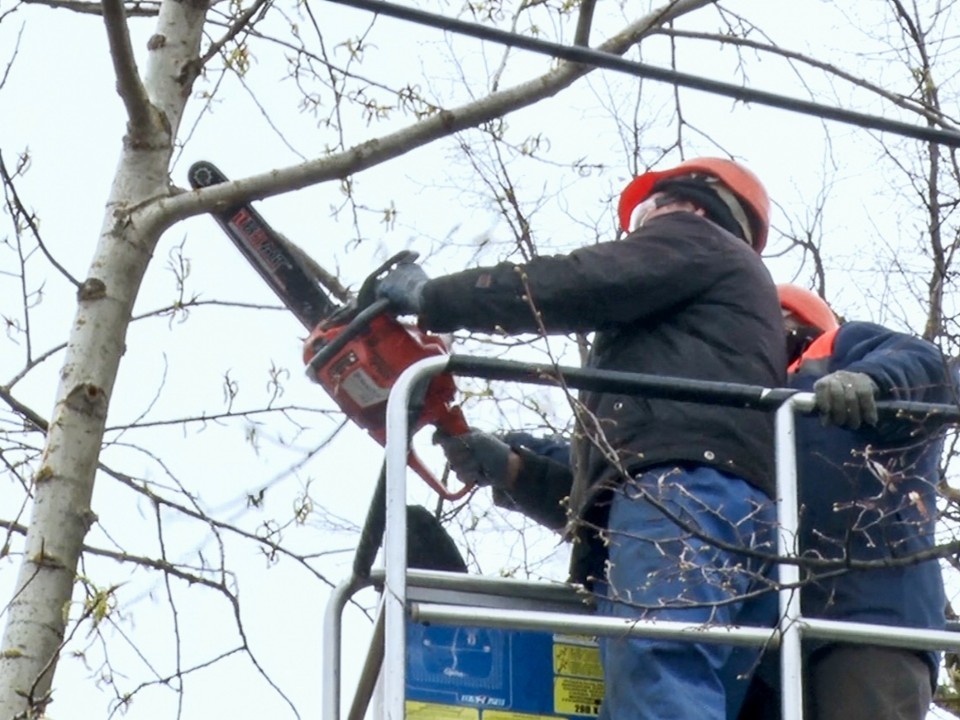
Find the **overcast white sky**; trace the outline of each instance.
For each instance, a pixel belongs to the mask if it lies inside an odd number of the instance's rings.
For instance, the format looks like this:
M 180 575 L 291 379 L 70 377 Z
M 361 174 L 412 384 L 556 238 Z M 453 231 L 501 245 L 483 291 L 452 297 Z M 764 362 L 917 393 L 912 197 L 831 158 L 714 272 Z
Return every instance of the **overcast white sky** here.
M 0 143 L 8 168 L 27 150 L 32 158 L 30 173 L 16 186 L 25 202 L 37 212 L 49 251 L 78 279 L 86 275 L 119 149 L 124 122 L 100 19 L 32 6 L 0 21 L 0 67 L 10 59 L 19 34 L 19 48 L 0 95 Z M 830 124 L 833 145 L 824 144 L 822 122 L 689 92 L 683 93 L 691 141 L 709 132 L 754 168 L 789 215 L 802 216 L 826 177 L 842 200 L 827 206 L 831 296 L 841 313 L 890 321 L 870 296 L 877 288 L 877 227 L 892 227 L 895 213 L 874 170 L 880 146 L 859 130 Z M 274 419 L 258 427 L 259 448 L 245 441 L 245 422 L 126 433 L 121 443 L 149 444 L 203 506 L 233 518 L 246 509 L 245 496 L 271 483 L 264 508 L 241 521 L 252 530 L 265 518 L 285 515 L 307 483 L 336 518 L 317 512 L 293 536 L 294 547 L 332 553 L 321 567 L 334 583 L 347 579 L 355 535 L 335 532 L 340 524 L 361 524 L 382 456 L 374 444 L 357 432 L 345 431 L 318 460 L 291 477 L 284 472 L 335 425 L 316 417 L 316 426 L 297 434 L 292 424 Z M 449 142 L 358 176 L 359 195 L 375 210 L 393 200 L 400 213 L 392 229 L 365 218 L 364 233 L 378 240 L 352 249 L 350 223 L 329 213 L 343 198 L 335 183 L 274 198 L 259 204 L 268 220 L 355 287 L 375 261 L 406 246 L 421 252 L 431 275 L 472 264 L 479 240 L 494 240 L 490 261 L 511 242 L 507 228 L 462 189 L 476 180 Z M 132 325 L 109 420 L 111 425 L 222 410 L 225 373 L 240 387 L 237 407 L 262 404 L 271 365 L 290 370 L 283 403 L 329 408 L 320 390 L 301 377 L 301 326 L 287 313 L 200 308 L 183 323 L 152 319 Z M 306 718 L 319 716 L 321 631 L 326 588 L 289 560 L 271 566 L 251 545 L 227 539 L 225 551 L 236 565 L 245 629 L 265 668 Z M 558 156 L 611 164 L 538 214 L 540 246 L 566 250 L 583 242 L 585 230 L 571 218 L 609 223 L 607 198 L 627 180 L 626 166 L 618 163 L 612 125 L 604 120 L 610 89 L 622 88 L 621 79 L 604 73 L 536 109 L 507 119 L 513 131 L 545 132 Z M 210 219 L 198 218 L 173 227 L 161 241 L 138 303 L 138 314 L 172 302 L 176 287 L 167 263 L 181 244 L 190 260 L 189 291 L 205 299 L 278 305 Z M 233 178 L 296 162 L 298 156 L 269 128 L 248 93 L 233 82 L 193 133 L 171 176 L 184 186 L 186 168 L 196 159 L 211 159 Z M 182 717 L 289 717 L 285 704 L 238 656 L 190 677 Z M 87 569 L 96 583 L 121 582 L 120 626 L 142 646 L 147 644 L 160 675 L 173 668 L 166 590 L 154 577 L 95 562 Z M 827 3 L 782 4 L 744 0 L 734 6 L 784 43 L 803 51 L 808 38 L 843 44 L 846 61 L 857 51 L 858 38 Z M 157 553 L 154 509 L 103 477 L 93 500 L 102 525 L 91 533 L 90 543 Z M 322 153 L 325 137 L 311 116 L 292 107 L 285 67 L 274 53 L 256 57 L 248 84 L 280 123 L 287 141 L 305 158 Z M 226 602 L 198 588 L 177 588 L 180 630 L 189 664 L 231 646 L 232 619 Z M 407 23 L 381 18 L 368 70 L 389 65 L 401 79 L 422 72 L 417 56 L 428 58 L 446 43 L 436 31 L 418 31 Z M 46 277 L 43 302 L 33 309 L 32 340 L 35 355 L 63 341 L 75 310 L 72 291 L 37 255 L 29 260 L 35 283 Z M 99 717 L 104 697 L 91 681 L 101 651 L 91 639 L 89 664 L 70 659 L 60 664 L 51 716 L 60 720 Z M 566 553 L 549 534 L 527 531 L 525 548 L 517 537 L 491 531 L 479 560 L 487 573 L 525 553 L 547 558 L 543 574 L 562 579 Z M 216 556 L 217 546 L 203 526 L 173 519 L 163 533 L 169 557 Z M 49 415 L 62 355 L 56 354 L 18 385 L 16 393 L 42 415 Z M 171 485 L 156 461 L 122 444 L 107 451 L 103 461 L 124 471 Z M 551 194 L 578 179 L 568 168 L 538 169 L 527 165 L 516 176 L 526 192 Z M 767 59 L 750 65 L 750 81 L 763 89 L 799 95 L 796 81 Z M 174 716 L 176 695 L 157 689 L 136 699 L 126 716 L 137 719 Z M 367 23 L 366 15 L 317 2 L 317 16 L 338 34 Z M 498 414 L 490 402 L 471 401 L 471 421 L 489 428 L 521 418 L 514 403 Z M 22 368 L 25 347 L 21 338 L 0 338 L 0 383 Z M 500 53 L 457 38 L 469 74 L 495 66 Z M 14 255 L 5 251 L 0 262 L 0 307 L 17 308 L 20 287 L 9 277 Z M 110 630 L 117 643 L 109 651 L 117 669 L 131 663 L 138 679 L 151 674 L 129 645 Z M 683 60 L 728 80 L 733 54 Z M 153 20 L 132 22 L 141 70 Z M 458 82 L 454 67 L 429 59 L 435 87 Z M 793 280 L 797 257 L 769 258 L 777 281 Z M 0 559 L 0 597 L 8 597 L 18 558 Z M 847 4 L 867 28 L 873 2 Z M 656 123 L 664 93 L 648 97 Z M 9 508 L 17 493 L 4 486 L 0 506 Z M 345 673 L 355 675 L 359 655 L 351 653 Z M 421 487 L 412 486 L 413 500 L 431 500 Z M 860 67 L 869 75 L 878 65 L 865 56 Z M 350 632 L 363 633 L 364 624 L 356 612 Z M 785 226 L 787 217 L 777 210 L 774 225 Z M 650 130 L 669 143 L 672 131 Z M 835 100 L 824 85 L 821 103 Z M 13 5 L 0 0 L 0 17 Z

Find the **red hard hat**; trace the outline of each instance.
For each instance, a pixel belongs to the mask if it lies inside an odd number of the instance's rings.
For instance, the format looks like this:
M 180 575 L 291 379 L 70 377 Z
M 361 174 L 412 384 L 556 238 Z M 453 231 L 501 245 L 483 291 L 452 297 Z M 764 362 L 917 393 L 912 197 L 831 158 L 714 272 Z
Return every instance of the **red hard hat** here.
M 630 218 L 634 208 L 649 197 L 655 184 L 661 180 L 691 175 L 705 175 L 716 178 L 732 192 L 742 204 L 749 217 L 753 238 L 752 246 L 759 255 L 766 243 L 769 225 L 769 198 L 761 182 L 750 170 L 735 162 L 721 158 L 706 157 L 687 160 L 670 169 L 659 171 L 649 171 L 633 179 L 621 193 L 618 210 L 621 227 L 624 231 L 629 231 Z
M 840 327 L 836 316 L 829 306 L 819 295 L 805 288 L 790 284 L 779 284 L 777 288 L 781 308 L 787 310 L 805 324 L 819 329 L 825 332 Z

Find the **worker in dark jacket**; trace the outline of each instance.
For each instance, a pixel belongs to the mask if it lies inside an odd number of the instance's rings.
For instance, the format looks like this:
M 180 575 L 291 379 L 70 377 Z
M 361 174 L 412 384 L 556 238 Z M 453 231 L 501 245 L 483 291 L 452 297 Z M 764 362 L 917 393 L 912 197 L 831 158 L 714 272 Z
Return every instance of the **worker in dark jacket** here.
M 788 331 L 790 387 L 815 393 L 822 421 L 806 415 L 797 418 L 801 556 L 813 558 L 875 562 L 876 569 L 804 569 L 800 611 L 811 617 L 941 630 L 945 628 L 945 594 L 938 560 L 909 563 L 909 557 L 934 549 L 942 434 L 940 425 L 907 418 L 878 419 L 876 399 L 955 404 L 955 375 L 938 348 L 924 340 L 865 322 L 838 323 L 828 305 L 814 293 L 788 284 L 778 288 Z M 807 642 L 804 646 L 806 703 L 808 720 L 924 720 L 937 682 L 938 653 L 830 642 Z M 775 687 L 780 673 L 763 668 L 741 720 L 778 717 L 779 702 L 753 705 L 764 680 Z M 884 567 L 889 560 L 907 563 Z
M 399 313 L 417 314 L 423 328 L 441 332 L 460 330 L 513 333 L 595 333 L 588 365 L 595 368 L 774 386 L 784 383 L 783 329 L 774 285 L 759 256 L 768 232 L 768 198 L 757 177 L 738 164 L 717 158 L 701 158 L 637 177 L 621 194 L 619 216 L 626 238 L 580 249 L 564 256 L 538 257 L 524 264 L 504 263 L 429 280 L 417 265 L 399 265 L 378 284 L 377 295 L 391 300 Z M 776 601 L 768 590 L 761 559 L 736 549 L 773 552 L 773 419 L 767 412 L 591 392 L 583 395 L 576 426 L 585 450 L 578 454 L 570 500 L 570 533 L 576 540 L 571 579 L 594 587 L 600 613 L 616 617 L 763 625 L 775 623 Z M 600 714 L 605 718 L 720 719 L 734 691 L 722 673 L 730 645 L 619 638 L 600 641 L 607 683 Z
M 905 419 L 878 420 L 876 398 L 936 403 L 955 403 L 955 375 L 935 345 L 864 321 L 840 325 L 827 304 L 812 292 L 792 285 L 780 285 L 778 291 L 786 322 L 790 386 L 815 393 L 819 416 L 798 417 L 797 432 L 801 555 L 811 558 L 878 562 L 906 559 L 933 548 L 942 436 L 939 427 Z M 926 716 L 937 674 L 938 653 L 837 643 L 807 642 L 804 647 L 807 718 L 811 720 L 921 720 Z M 800 605 L 804 616 L 932 629 L 944 629 L 945 595 L 939 565 L 936 560 L 857 570 L 805 568 Z M 498 437 L 474 430 L 459 441 L 445 440 L 448 459 L 461 478 L 492 487 L 497 505 L 521 511 L 548 527 L 560 528 L 571 481 L 569 444 L 560 438 L 540 438 L 521 432 Z M 778 664 L 773 650 L 755 679 L 739 720 L 774 720 L 780 713 Z

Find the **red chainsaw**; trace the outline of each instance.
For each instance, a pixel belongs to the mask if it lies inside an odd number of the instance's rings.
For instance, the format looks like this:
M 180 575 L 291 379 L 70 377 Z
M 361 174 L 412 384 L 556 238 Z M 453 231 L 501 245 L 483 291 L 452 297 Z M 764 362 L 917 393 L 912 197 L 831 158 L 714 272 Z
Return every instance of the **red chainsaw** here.
M 321 385 L 348 417 L 384 446 L 386 441 L 385 415 L 388 393 L 402 372 L 421 359 L 448 354 L 447 346 L 441 338 L 422 331 L 414 325 L 401 322 L 390 312 L 389 301 L 374 299 L 375 282 L 394 265 L 414 259 L 417 255 L 407 252 L 399 253 L 374 271 L 364 282 L 355 300 L 342 304 L 334 302 L 321 284 L 315 272 L 291 248 L 248 202 L 210 213 L 257 272 L 310 333 L 302 350 L 309 377 Z M 453 377 L 446 372 L 433 377 L 424 391 L 416 419 L 411 419 L 412 434 L 429 424 L 449 435 L 460 435 L 470 430 L 459 406 L 454 404 L 456 389 Z M 438 481 L 412 450 L 407 464 L 442 497 L 455 501 L 473 489 L 469 484 L 453 492 Z M 228 181 L 225 175 L 210 162 L 198 161 L 189 168 L 188 179 L 194 190 Z

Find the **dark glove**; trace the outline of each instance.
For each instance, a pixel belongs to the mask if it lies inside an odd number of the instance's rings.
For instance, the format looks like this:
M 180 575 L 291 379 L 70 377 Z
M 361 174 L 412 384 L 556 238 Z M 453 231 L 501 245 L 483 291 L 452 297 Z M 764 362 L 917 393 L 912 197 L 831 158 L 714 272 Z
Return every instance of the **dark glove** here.
M 411 262 L 404 262 L 396 266 L 377 282 L 375 293 L 376 297 L 389 300 L 398 314 L 419 314 L 423 285 L 430 279 L 418 264 Z
M 464 434 L 453 436 L 437 431 L 434 436 L 434 443 L 440 445 L 451 468 L 463 483 L 484 486 L 500 487 L 507 483 L 508 462 L 511 451 L 510 446 L 495 436 L 476 430 L 472 430 Z
M 820 413 L 822 424 L 858 429 L 862 423 L 873 426 L 879 422 L 875 398 L 880 389 L 867 374 L 840 370 L 825 376 L 816 381 L 813 387 L 816 399 L 816 408 Z

